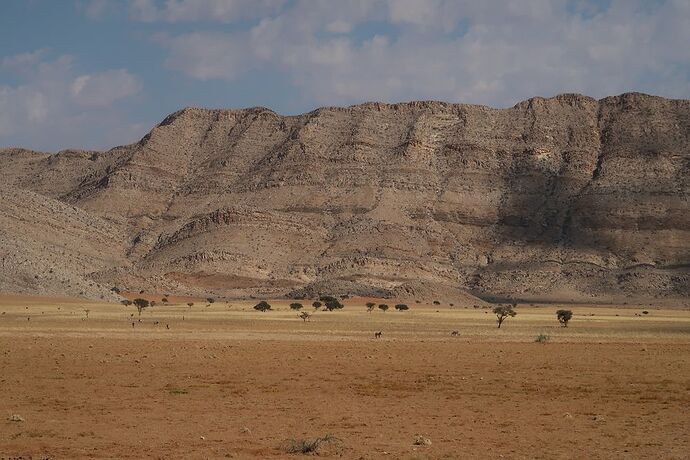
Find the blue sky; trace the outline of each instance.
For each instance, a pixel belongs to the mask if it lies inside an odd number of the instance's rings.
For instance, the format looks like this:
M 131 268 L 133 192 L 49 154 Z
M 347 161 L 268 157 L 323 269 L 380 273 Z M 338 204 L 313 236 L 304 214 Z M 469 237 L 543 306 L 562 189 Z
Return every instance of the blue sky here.
M 71 148 L 105 149 L 137 140 L 169 113 L 185 106 L 226 107 L 266 106 L 284 114 L 302 113 L 323 105 L 348 105 L 373 100 L 390 102 L 429 99 L 507 107 L 532 96 L 549 96 L 564 92 L 580 92 L 597 98 L 634 90 L 676 98 L 690 98 L 690 0 L 306 0 L 3 0 L 0 4 L 0 146 L 19 146 L 50 151 Z

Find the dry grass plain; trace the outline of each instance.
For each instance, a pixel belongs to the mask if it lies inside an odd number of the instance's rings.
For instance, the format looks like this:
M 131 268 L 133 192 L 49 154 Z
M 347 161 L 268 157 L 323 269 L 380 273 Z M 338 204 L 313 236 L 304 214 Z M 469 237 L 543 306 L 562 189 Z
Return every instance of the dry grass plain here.
M 411 304 L 409 312 L 366 312 L 363 299 L 346 300 L 342 312 L 316 312 L 310 322 L 302 322 L 284 301 L 272 302 L 277 311 L 262 313 L 252 310 L 250 302 L 198 302 L 190 309 L 184 299 L 169 299 L 180 304 L 155 307 L 144 312 L 140 323 L 133 307 L 76 300 L 2 296 L 0 306 L 0 458 L 298 458 L 304 455 L 286 453 L 287 440 L 332 435 L 338 439 L 321 445 L 315 456 L 361 459 L 465 459 L 469 458 L 546 459 L 690 459 L 690 311 L 684 308 L 568 306 L 576 314 L 568 328 L 560 328 L 555 318 L 556 306 L 519 306 L 517 317 L 507 319 L 500 331 L 490 310 L 461 306 Z M 416 434 L 431 439 L 431 445 L 414 445 Z M 540 332 L 551 336 L 546 345 L 533 342 Z M 377 330 L 384 331 L 381 340 L 372 338 Z M 16 413 L 25 421 L 7 420 Z

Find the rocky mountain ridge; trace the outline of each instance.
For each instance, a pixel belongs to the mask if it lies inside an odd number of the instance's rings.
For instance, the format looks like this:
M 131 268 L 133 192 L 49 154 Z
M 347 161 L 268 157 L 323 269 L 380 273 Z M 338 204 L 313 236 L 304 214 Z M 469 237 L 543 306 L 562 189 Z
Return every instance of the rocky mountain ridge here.
M 690 102 L 631 93 L 599 100 L 573 94 L 527 100 L 507 109 L 437 102 L 369 103 L 346 108 L 326 107 L 298 116 L 281 116 L 267 109 L 218 110 L 187 108 L 171 114 L 137 143 L 102 152 L 70 151 L 48 154 L 16 149 L 0 150 L 2 176 L 0 213 L 1 291 L 113 297 L 110 288 L 224 297 L 308 295 L 324 292 L 454 299 L 469 293 L 489 299 L 584 301 L 688 299 L 690 255 Z M 58 268 L 65 272 L 61 283 L 50 278 Z

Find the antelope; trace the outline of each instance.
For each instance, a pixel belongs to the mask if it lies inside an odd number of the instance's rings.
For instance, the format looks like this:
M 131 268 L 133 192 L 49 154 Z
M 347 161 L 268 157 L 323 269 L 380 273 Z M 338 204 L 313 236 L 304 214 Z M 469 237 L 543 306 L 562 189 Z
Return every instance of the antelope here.
M 378 331 L 377 333 L 376 331 L 374 335 L 376 339 L 378 339 L 382 337 L 382 331 Z

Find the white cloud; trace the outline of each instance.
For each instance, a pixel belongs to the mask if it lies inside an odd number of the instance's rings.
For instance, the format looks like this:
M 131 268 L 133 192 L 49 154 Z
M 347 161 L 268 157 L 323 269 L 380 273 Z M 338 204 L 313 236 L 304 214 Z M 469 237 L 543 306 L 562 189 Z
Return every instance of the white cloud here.
M 118 100 L 131 96 L 137 93 L 141 90 L 142 86 L 141 82 L 134 76 L 124 69 L 118 69 L 94 74 L 81 75 L 75 78 L 70 87 L 72 96 L 76 103 L 84 106 L 97 107 L 107 106 Z
M 200 33 L 193 33 L 170 39 L 166 46 L 170 48 L 170 54 L 165 63 L 171 68 L 180 70 L 190 76 L 202 80 L 207 80 L 216 78 L 225 79 L 232 79 L 256 67 L 256 61 L 252 59 L 246 59 L 248 37 L 244 34 Z
M 326 25 L 325 29 L 329 32 L 336 34 L 345 34 L 351 32 L 353 25 L 348 22 L 341 20 L 336 20 Z
M 130 15 L 133 19 L 145 22 L 163 21 L 170 22 L 197 21 L 216 21 L 228 23 L 246 19 L 253 19 L 278 12 L 284 4 L 286 0 L 167 0 L 161 3 L 154 0 L 131 0 L 130 5 Z
M 193 78 L 235 80 L 246 72 L 257 69 L 287 73 L 306 99 L 314 104 L 343 104 L 368 100 L 438 99 L 506 106 L 528 97 L 574 91 L 598 97 L 633 90 L 656 92 L 672 97 L 687 97 L 690 92 L 690 48 L 680 44 L 690 43 L 690 6 L 682 0 L 668 0 L 652 8 L 645 0 L 613 0 L 607 9 L 588 1 L 556 0 L 524 0 L 519 2 L 450 0 L 307 1 L 303 0 L 259 21 L 253 28 L 229 33 L 210 33 L 203 30 L 176 36 L 169 43 L 169 66 Z M 365 37 L 357 34 L 357 27 L 370 21 L 387 22 L 396 29 L 394 34 Z
M 76 147 L 101 148 L 129 139 L 134 140 L 133 133 L 143 134 L 141 127 L 131 124 L 117 108 L 117 103 L 138 93 L 143 88 L 138 78 L 121 69 L 76 76 L 73 66 L 74 59 L 66 54 L 49 60 L 49 52 L 43 49 L 35 52 L 6 57 L 0 61 L 0 69 L 16 75 L 21 82 L 15 85 L 0 85 L 0 146 L 17 145 L 40 149 L 51 148 L 56 145 Z
M 103 18 L 108 10 L 111 4 L 108 3 L 108 0 L 89 0 L 77 3 L 77 8 L 82 11 L 90 19 L 95 20 L 99 20 Z

